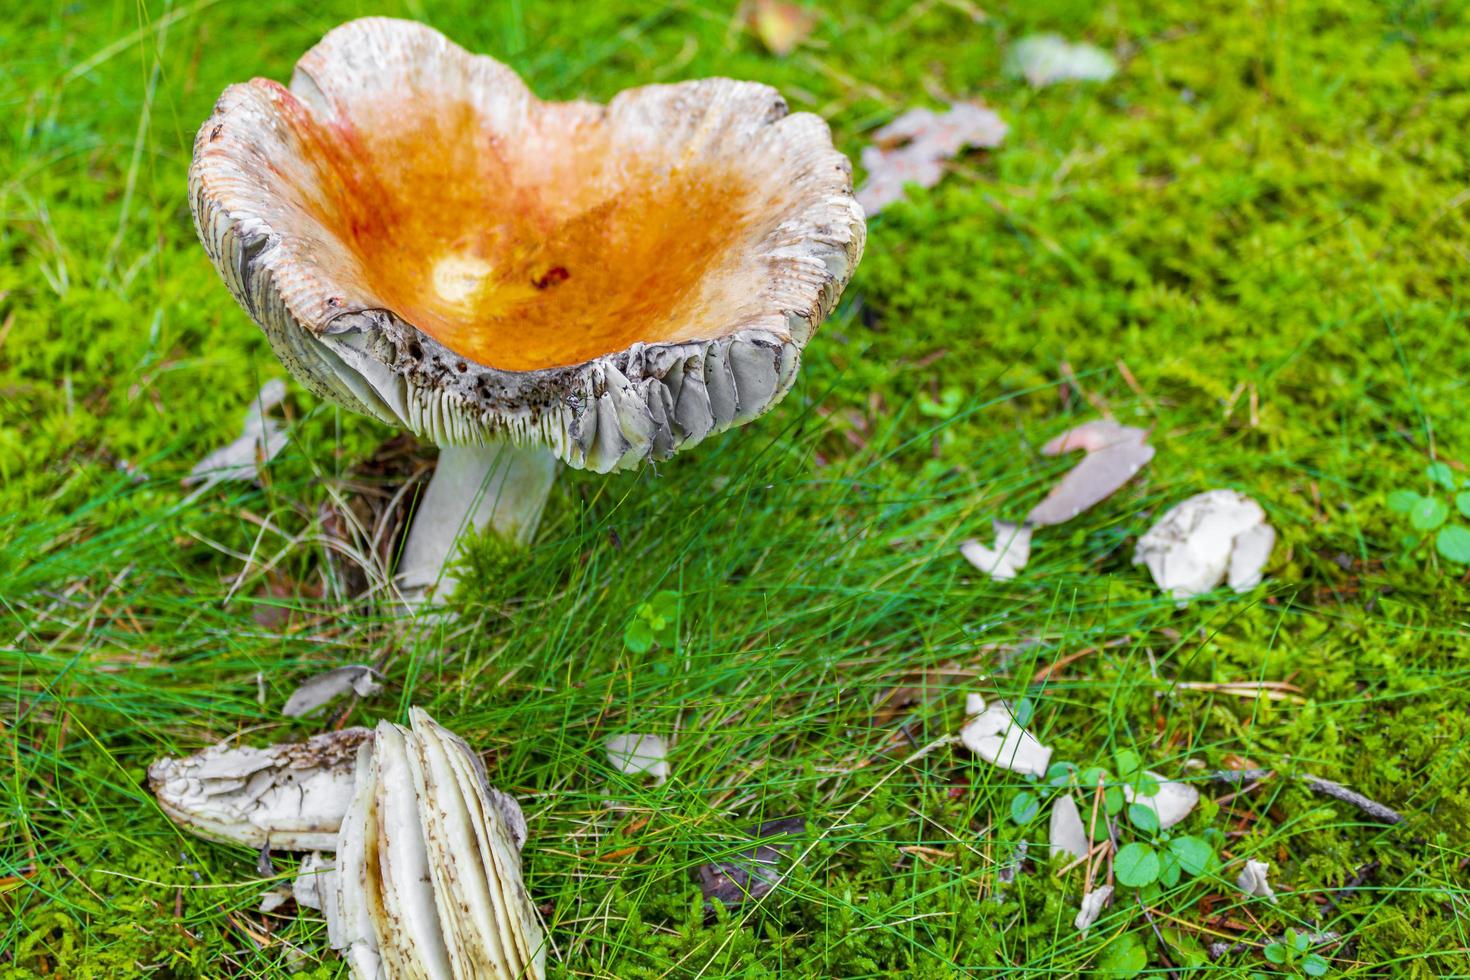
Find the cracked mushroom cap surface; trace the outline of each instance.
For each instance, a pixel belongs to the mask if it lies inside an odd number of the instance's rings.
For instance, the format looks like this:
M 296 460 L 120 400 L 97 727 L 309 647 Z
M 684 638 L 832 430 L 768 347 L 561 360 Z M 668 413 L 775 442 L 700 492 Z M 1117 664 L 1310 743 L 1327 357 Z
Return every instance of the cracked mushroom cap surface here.
M 201 242 L 238 302 L 263 329 L 279 358 L 303 384 L 321 396 L 442 445 L 539 442 L 572 466 L 605 472 L 660 458 L 763 413 L 791 388 L 804 345 L 834 305 L 860 258 L 865 238 L 864 216 L 852 193 L 851 168 L 819 116 L 789 112 L 779 93 L 766 85 L 716 78 L 624 90 L 607 104 L 541 101 L 511 69 L 488 57 L 470 54 L 430 28 L 413 22 L 368 17 L 336 27 L 298 61 L 288 87 L 261 78 L 227 88 L 197 136 L 190 174 L 190 201 Z

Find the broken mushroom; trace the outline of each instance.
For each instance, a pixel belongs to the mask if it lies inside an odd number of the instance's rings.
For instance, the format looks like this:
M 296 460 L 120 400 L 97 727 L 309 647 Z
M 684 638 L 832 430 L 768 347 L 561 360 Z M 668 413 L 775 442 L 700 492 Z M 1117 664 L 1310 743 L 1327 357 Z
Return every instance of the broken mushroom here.
M 202 837 L 217 841 L 289 851 L 333 850 L 339 828 L 352 797 L 354 759 L 359 747 L 372 739 L 372 732 L 360 727 L 318 734 L 302 742 L 277 744 L 266 748 L 232 747 L 225 741 L 184 759 L 164 758 L 150 765 L 147 777 L 163 811 L 172 821 Z
M 1114 885 L 1102 885 L 1086 893 L 1082 899 L 1079 911 L 1074 920 L 1074 927 L 1084 935 L 1090 927 L 1100 916 L 1104 908 L 1110 901 L 1114 892 Z
M 987 547 L 975 539 L 966 540 L 960 544 L 961 553 L 973 567 L 988 574 L 997 581 L 1013 580 L 1020 570 L 1024 568 L 1029 558 L 1032 529 L 1030 525 L 1018 525 L 993 519 L 992 525 L 995 541 L 994 547 Z
M 398 574 L 405 597 L 417 601 L 437 582 L 450 592 L 446 568 L 464 528 L 485 529 L 524 545 L 535 531 L 559 461 L 600 473 L 661 459 L 765 412 L 792 387 L 804 345 L 835 303 L 859 260 L 865 237 L 864 216 L 851 191 L 851 169 L 820 117 L 790 112 L 778 92 L 764 85 L 716 78 L 627 90 L 607 104 L 541 102 L 507 66 L 463 50 L 429 27 L 407 21 L 368 17 L 335 28 L 298 61 L 289 87 L 262 78 L 227 88 L 195 141 L 189 197 L 201 242 L 229 288 L 294 375 L 317 395 L 432 441 L 442 453 L 405 543 Z
M 915 184 L 925 188 L 937 185 L 945 173 L 945 163 L 966 147 L 993 148 L 1003 142 L 1009 127 L 993 110 L 974 102 L 957 102 L 941 114 L 926 108 L 910 109 L 873 133 L 873 144 L 863 149 L 860 159 L 869 176 L 858 191 L 857 200 L 866 212 L 872 214 L 903 198 L 906 185 Z
M 1123 784 L 1122 791 L 1127 802 L 1139 804 L 1153 810 L 1158 819 L 1160 829 L 1166 829 L 1184 820 L 1199 802 L 1199 793 L 1194 787 L 1186 783 L 1168 779 L 1153 771 L 1146 771 L 1145 775 L 1157 783 L 1157 790 L 1151 795 L 1138 791 L 1129 783 Z
M 1133 563 L 1146 565 L 1158 586 L 1181 602 L 1210 591 L 1224 582 L 1237 592 L 1247 591 L 1259 584 L 1275 540 L 1275 531 L 1266 521 L 1265 512 L 1256 501 L 1233 490 L 1221 489 L 1198 494 L 1173 507 L 1137 542 Z
M 967 700 L 967 709 L 980 709 L 962 728 L 959 735 L 961 743 L 973 753 L 995 765 L 1015 772 L 1040 776 L 1046 773 L 1053 750 L 1043 745 L 1016 721 L 1008 704 L 1001 700 L 986 706 L 977 696 L 971 695 Z
M 415 707 L 409 728 L 380 721 L 372 745 L 358 753 L 355 794 L 339 835 L 334 895 L 324 896 L 330 945 L 343 950 L 355 977 L 366 980 L 382 977 L 490 978 L 505 979 L 545 976 L 545 945 L 542 930 L 522 880 L 520 854 L 525 824 L 513 799 L 489 787 L 481 761 L 464 742 Z
M 672 771 L 666 758 L 668 751 L 667 743 L 659 736 L 646 734 L 611 735 L 603 742 L 610 764 L 621 773 L 627 775 L 654 775 L 656 785 L 663 785 Z
M 1270 867 L 1269 863 L 1255 860 L 1247 860 L 1244 867 L 1236 880 L 1237 887 L 1247 894 L 1256 897 L 1262 897 L 1274 902 L 1276 898 L 1274 890 L 1268 880 L 1268 876 Z
M 1112 56 L 1098 47 L 1084 42 L 1070 43 L 1057 34 L 1040 34 L 1025 37 L 1014 43 L 1007 54 L 1005 67 L 1008 74 L 1022 76 L 1033 88 L 1042 88 L 1063 81 L 1106 81 L 1116 73 L 1117 65 Z
M 1049 823 L 1048 841 L 1052 855 L 1065 854 L 1077 860 L 1085 857 L 1091 852 L 1091 842 L 1075 801 L 1070 793 L 1061 793 L 1053 802 Z
M 302 717 L 317 710 L 339 697 L 351 692 L 362 698 L 370 697 L 379 692 L 382 686 L 377 679 L 377 672 L 370 666 L 357 664 L 335 668 L 312 676 L 296 688 L 288 698 L 282 709 L 282 714 L 287 717 Z

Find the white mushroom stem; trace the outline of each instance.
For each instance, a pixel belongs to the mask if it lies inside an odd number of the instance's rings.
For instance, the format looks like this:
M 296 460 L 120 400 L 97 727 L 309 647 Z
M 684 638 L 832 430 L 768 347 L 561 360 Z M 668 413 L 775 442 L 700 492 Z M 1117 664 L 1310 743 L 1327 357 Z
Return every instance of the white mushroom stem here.
M 505 541 L 526 547 L 533 538 L 558 468 L 557 456 L 544 447 L 496 443 L 483 446 L 449 446 L 441 448 L 437 467 L 420 502 L 402 552 L 397 576 L 401 592 L 411 604 L 417 604 L 431 587 L 441 597 L 451 594 L 457 579 L 446 569 L 464 533 L 490 530 Z

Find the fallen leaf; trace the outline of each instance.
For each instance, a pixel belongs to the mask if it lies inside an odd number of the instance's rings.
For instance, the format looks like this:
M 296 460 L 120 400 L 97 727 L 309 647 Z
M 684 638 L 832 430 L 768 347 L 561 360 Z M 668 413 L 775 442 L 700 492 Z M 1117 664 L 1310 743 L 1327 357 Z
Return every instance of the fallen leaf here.
M 1074 927 L 1085 935 L 1090 926 L 1097 920 L 1113 895 L 1114 885 L 1104 885 L 1087 892 L 1082 898 L 1080 910 L 1074 921 Z
M 1046 773 L 1053 750 L 1041 744 L 1015 720 L 1008 704 L 1001 700 L 984 708 L 964 725 L 960 732 L 960 739 L 967 749 L 996 766 L 1016 772 L 1040 776 Z M 967 706 L 973 706 L 976 702 L 967 702 Z
M 1153 810 L 1158 819 L 1160 829 L 1166 829 L 1184 820 L 1199 802 L 1199 792 L 1192 786 L 1183 782 L 1168 779 L 1155 772 L 1149 771 L 1145 773 L 1158 783 L 1158 792 L 1152 796 L 1138 793 L 1133 786 L 1125 783 L 1122 788 L 1124 796 L 1129 803 L 1136 802 Z
M 1253 860 L 1247 860 L 1244 868 L 1236 880 L 1237 886 L 1248 895 L 1266 898 L 1274 902 L 1276 899 L 1274 891 L 1268 881 L 1269 863 Z
M 288 442 L 284 427 L 266 414 L 283 401 L 286 393 L 285 383 L 277 378 L 265 383 L 247 409 L 241 436 L 232 442 L 208 454 L 196 464 L 182 482 L 185 487 L 200 485 L 206 488 L 225 481 L 257 481 L 266 466 Z
M 716 901 L 728 906 L 761 898 L 778 885 L 786 873 L 781 866 L 784 857 L 796 843 L 795 839 L 805 831 L 805 821 L 798 816 L 764 823 L 749 830 L 751 839 L 761 841 L 756 846 L 742 851 L 730 859 L 706 864 L 698 869 L 701 890 L 705 898 L 707 909 L 712 909 Z
M 351 692 L 362 698 L 370 697 L 382 689 L 376 678 L 376 673 L 372 667 L 359 664 L 340 667 L 313 676 L 297 687 L 289 697 L 281 711 L 285 717 L 301 717 L 317 710 L 339 697 Z
M 750 14 L 750 22 L 756 34 L 767 49 L 779 57 L 786 57 L 811 33 L 817 21 L 815 12 L 784 0 L 754 0 Z
M 1024 568 L 1028 560 L 1032 530 L 1028 525 L 1018 525 L 993 519 L 992 526 L 995 537 L 994 548 L 987 547 L 974 539 L 965 540 L 960 546 L 961 553 L 972 566 L 988 574 L 994 579 L 1004 581 L 1014 579 L 1020 570 Z
M 1225 581 L 1237 592 L 1248 591 L 1261 581 L 1263 568 L 1275 542 L 1275 531 L 1266 521 L 1266 514 L 1257 502 L 1233 490 L 1220 489 L 1198 494 L 1171 508 L 1137 543 L 1133 563 L 1146 565 L 1157 585 L 1184 604 L 1192 597 L 1207 593 Z
M 657 735 L 610 735 L 604 743 L 610 763 L 620 772 L 626 775 L 654 775 L 657 784 L 662 784 L 672 772 L 666 759 L 668 749 L 664 740 Z
M 1042 88 L 1061 81 L 1106 81 L 1116 73 L 1117 65 L 1112 56 L 1096 46 L 1084 42 L 1072 43 L 1055 34 L 1030 35 L 1015 42 L 1008 52 L 1005 66 L 1008 74 L 1023 77 L 1032 87 Z
M 1089 837 L 1076 803 L 1070 793 L 1062 793 L 1053 802 L 1049 825 L 1048 839 L 1052 855 L 1067 854 L 1074 858 L 1084 858 L 1091 850 Z
M 857 193 L 858 201 L 870 216 L 903 197 L 905 185 L 911 183 L 930 188 L 938 183 L 944 172 L 943 164 L 967 147 L 992 148 L 1000 144 L 1008 131 L 1008 125 L 992 110 L 973 102 L 958 102 L 942 115 L 925 108 L 911 109 L 873 133 L 873 145 L 863 148 L 861 161 L 869 176 Z
M 1041 450 L 1044 455 L 1054 456 L 1080 450 L 1087 452 L 1085 458 L 1065 474 L 1042 501 L 1027 515 L 1026 522 L 1037 527 L 1064 523 L 1113 494 L 1154 457 L 1155 449 L 1146 443 L 1147 431 L 1106 420 L 1095 420 L 1072 429 L 1044 445 Z

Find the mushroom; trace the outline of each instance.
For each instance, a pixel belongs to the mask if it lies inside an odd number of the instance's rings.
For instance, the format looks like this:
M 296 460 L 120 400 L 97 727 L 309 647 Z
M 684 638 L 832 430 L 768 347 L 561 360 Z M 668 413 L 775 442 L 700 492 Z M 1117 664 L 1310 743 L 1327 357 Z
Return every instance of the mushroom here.
M 1275 541 L 1275 530 L 1267 523 L 1264 509 L 1253 499 L 1230 489 L 1217 489 L 1198 494 L 1172 507 L 1136 544 L 1133 564 L 1145 564 L 1159 588 L 1171 594 L 1181 606 L 1193 597 L 1207 593 L 1224 582 L 1237 592 L 1246 592 L 1258 585 Z
M 959 739 L 968 750 L 996 766 L 1016 772 L 1040 776 L 1046 774 L 1053 750 L 1043 745 L 1015 719 L 1009 704 L 1004 701 L 998 701 L 986 706 L 977 694 L 967 697 L 967 714 L 973 715 L 960 730 Z
M 1126 782 L 1122 787 L 1123 794 L 1128 803 L 1137 803 L 1155 812 L 1161 830 L 1165 830 L 1184 820 L 1197 805 L 1200 797 L 1198 790 L 1187 783 L 1169 779 L 1152 770 L 1144 773 L 1156 784 L 1152 794 L 1141 792 Z
M 1247 894 L 1256 897 L 1266 898 L 1273 902 L 1277 900 L 1274 890 L 1268 880 L 1270 867 L 1269 863 L 1252 859 L 1248 859 L 1236 880 L 1237 887 Z
M 1084 894 L 1079 911 L 1074 920 L 1074 927 L 1083 934 L 1096 922 L 1105 907 L 1111 899 L 1114 891 L 1114 885 L 1103 885 Z
M 524 546 L 533 536 L 559 462 L 601 473 L 660 459 L 764 413 L 791 388 L 804 345 L 834 305 L 858 262 L 865 239 L 864 214 L 851 193 L 851 169 L 820 117 L 796 113 L 768 86 L 718 78 L 626 90 L 607 104 L 539 101 L 510 69 L 490 58 L 469 54 L 426 25 L 371 17 L 336 27 L 298 61 L 289 87 L 261 78 L 227 88 L 195 140 L 189 198 L 202 244 L 233 294 L 298 380 L 321 397 L 437 443 L 441 457 L 404 544 L 398 575 L 405 598 L 419 601 L 437 581 L 444 596 L 454 583 L 445 571 L 463 528 L 486 529 Z
M 380 977 L 499 978 L 545 977 L 545 944 L 542 929 L 522 880 L 519 848 L 525 840 L 525 820 L 513 799 L 489 786 L 483 766 L 467 744 L 414 707 L 409 729 L 384 721 L 378 724 L 373 742 L 358 753 L 354 799 L 339 833 L 336 875 L 329 880 L 334 894 L 323 895 L 330 945 L 343 950 L 355 978 L 370 980 Z
M 1052 855 L 1064 854 L 1076 859 L 1085 858 L 1090 852 L 1092 844 L 1076 803 L 1070 793 L 1061 793 L 1053 803 L 1049 823 L 1048 840 Z
M 664 739 L 656 735 L 643 734 L 609 736 L 604 743 L 610 764 L 619 772 L 626 775 L 651 775 L 655 777 L 655 785 L 661 785 L 667 780 L 671 772 L 671 767 L 667 761 L 668 747 Z
M 233 747 L 224 741 L 192 756 L 179 759 L 165 757 L 149 766 L 148 779 L 164 812 L 174 822 L 206 839 L 290 851 L 329 850 L 335 848 L 338 830 L 353 794 L 353 761 L 359 747 L 373 738 L 371 730 L 351 728 L 316 735 L 302 742 L 276 744 L 267 748 Z

